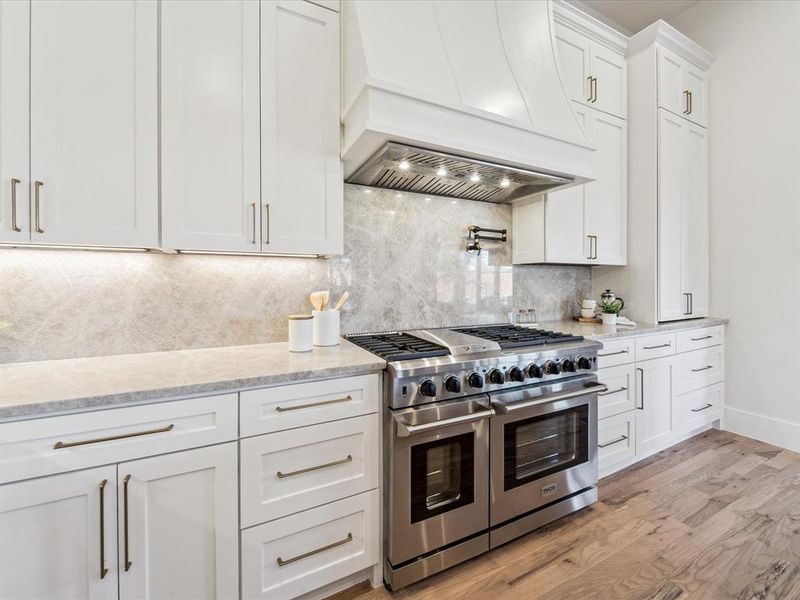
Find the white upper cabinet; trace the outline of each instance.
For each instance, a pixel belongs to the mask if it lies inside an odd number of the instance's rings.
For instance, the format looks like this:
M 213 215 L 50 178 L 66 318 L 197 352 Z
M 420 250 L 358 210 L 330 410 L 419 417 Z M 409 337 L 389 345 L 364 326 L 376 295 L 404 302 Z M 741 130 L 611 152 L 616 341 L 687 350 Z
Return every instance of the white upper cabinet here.
M 83 1 L 53 2 L 34 0 L 30 5 L 30 107 L 31 241 L 35 243 L 150 247 L 158 245 L 157 30 L 159 5 L 153 0 L 98 2 Z
M 261 234 L 259 155 L 259 0 L 163 0 L 161 6 L 162 225 L 162 246 L 169 248 L 249 252 L 260 252 Z
M 3 600 L 73 598 L 92 600 L 112 600 L 117 598 L 116 507 L 116 470 L 113 465 L 99 468 L 29 480 L 0 486 L 0 596 Z
M 658 106 L 666 109 L 675 114 L 681 115 L 695 123 L 704 127 L 708 125 L 707 118 L 707 79 L 705 71 L 695 66 L 689 61 L 663 46 L 659 46 L 657 50 L 658 90 Z
M 284 0 L 274 1 L 263 0 L 261 4 L 261 86 L 262 243 L 264 252 L 289 253 L 340 254 L 342 250 L 343 178 L 340 157 L 339 14 L 311 3 Z
M 626 113 L 627 82 L 625 58 L 623 54 L 587 37 L 565 25 L 557 24 L 555 31 L 557 56 L 562 79 L 571 100 L 625 119 Z
M 708 194 L 707 133 L 705 129 L 662 109 L 659 111 L 658 144 L 658 250 L 659 268 L 658 320 L 663 321 L 708 316 Z
M 26 242 L 30 240 L 29 216 L 29 164 L 28 160 L 29 142 L 28 134 L 29 88 L 29 2 L 25 0 L 0 1 L 0 242 Z

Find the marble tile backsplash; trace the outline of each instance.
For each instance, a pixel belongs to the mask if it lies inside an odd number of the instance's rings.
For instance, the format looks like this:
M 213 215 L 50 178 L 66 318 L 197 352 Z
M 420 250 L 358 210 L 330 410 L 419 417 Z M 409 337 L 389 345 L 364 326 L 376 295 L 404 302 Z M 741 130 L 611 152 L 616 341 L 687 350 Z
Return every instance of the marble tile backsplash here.
M 506 321 L 509 311 L 535 306 L 542 321 L 571 316 L 575 298 L 591 291 L 589 267 L 539 266 L 512 266 L 510 244 L 487 244 L 481 255 L 465 253 L 467 225 L 511 229 L 511 210 L 509 206 L 395 192 L 347 185 L 345 189 L 344 256 L 326 260 L 284 258 L 146 254 L 0 249 L 0 363 L 282 341 L 287 335 L 286 314 L 310 311 L 306 296 L 313 290 L 330 288 L 335 296 L 349 288 L 352 297 L 342 314 L 343 333 Z

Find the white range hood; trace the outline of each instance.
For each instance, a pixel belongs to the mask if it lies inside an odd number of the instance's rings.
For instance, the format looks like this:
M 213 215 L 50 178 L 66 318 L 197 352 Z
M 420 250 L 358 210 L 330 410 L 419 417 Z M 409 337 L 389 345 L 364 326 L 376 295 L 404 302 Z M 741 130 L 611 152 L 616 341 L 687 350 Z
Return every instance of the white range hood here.
M 353 183 L 496 202 L 507 202 L 548 189 L 592 180 L 592 147 L 587 140 L 561 82 L 555 52 L 551 2 L 541 0 L 346 0 L 342 3 L 344 70 L 343 157 L 346 180 Z

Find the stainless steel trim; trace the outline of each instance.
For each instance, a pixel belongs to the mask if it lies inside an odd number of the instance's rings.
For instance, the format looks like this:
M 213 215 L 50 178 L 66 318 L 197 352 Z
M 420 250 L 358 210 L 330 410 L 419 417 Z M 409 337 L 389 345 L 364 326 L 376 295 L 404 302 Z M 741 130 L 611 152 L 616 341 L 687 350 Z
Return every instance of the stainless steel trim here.
M 496 413 L 500 415 L 510 414 L 545 403 L 549 403 L 569 399 L 594 393 L 604 392 L 608 390 L 607 386 L 601 383 L 597 383 L 579 389 L 561 393 L 546 395 L 532 400 L 508 404 L 498 400 L 492 399 L 492 405 Z
M 641 401 L 641 405 L 636 404 L 636 408 L 640 410 L 644 410 L 644 369 L 636 367 L 636 369 L 640 374 L 640 379 L 641 383 L 640 388 L 641 391 L 639 396 Z
M 100 534 L 100 579 L 104 579 L 108 572 L 108 568 L 105 567 L 105 529 L 104 518 L 105 514 L 104 503 L 104 489 L 108 481 L 106 478 L 99 484 L 99 499 L 100 505 L 99 509 L 100 529 L 99 536 Z
M 43 187 L 44 183 L 40 181 L 34 181 L 35 217 L 35 231 L 38 233 L 44 233 L 44 231 L 40 225 L 40 188 Z
M 396 569 L 386 560 L 384 567 L 384 577 L 390 589 L 396 591 L 427 577 L 445 570 L 469 559 L 489 551 L 489 534 L 485 533 L 428 556 Z
M 691 369 L 692 372 L 700 372 L 708 370 L 713 368 L 713 365 L 706 365 L 706 366 L 701 368 L 695 369 Z
M 622 435 L 617 438 L 608 442 L 604 443 L 602 443 L 598 442 L 598 446 L 599 448 L 603 448 L 616 444 L 620 442 L 628 439 L 628 435 Z
M 598 357 L 605 357 L 612 356 L 629 353 L 629 349 L 623 349 L 623 350 L 607 353 L 598 353 Z
M 264 244 L 270 244 L 271 221 L 270 208 L 270 203 L 264 203 L 265 217 L 263 221 L 264 225 Z
M 131 474 L 127 474 L 123 481 L 123 497 L 124 503 L 123 507 L 124 533 L 124 569 L 127 573 L 132 566 L 132 562 L 129 558 L 129 509 L 128 492 L 129 482 L 131 478 Z
M 17 184 L 21 183 L 21 180 L 15 178 L 11 178 L 11 227 L 13 231 L 17 232 L 21 232 L 21 228 L 18 227 L 17 222 L 17 209 L 16 188 Z
M 252 220 L 252 244 L 257 244 L 256 223 L 256 202 L 251 202 Z
M 643 349 L 648 350 L 657 349 L 667 347 L 671 347 L 671 342 L 654 346 L 643 346 Z
M 337 547 L 353 541 L 353 536 L 351 532 L 349 532 L 346 538 L 330 544 L 284 560 L 278 556 L 277 563 L 279 567 L 287 565 Z
M 287 478 L 316 471 L 327 468 L 351 462 L 354 460 L 350 454 L 344 459 L 335 461 L 286 473 L 279 471 L 276 474 L 279 479 Z
M 410 425 L 399 420 L 396 420 L 396 437 L 408 437 L 417 434 L 431 431 L 450 426 L 478 421 L 489 418 L 494 413 L 491 409 L 486 411 L 468 414 L 438 421 L 431 422 L 418 425 Z
M 104 442 L 111 441 L 133 437 L 169 432 L 174 428 L 174 424 L 171 424 L 165 427 L 156 429 L 116 435 L 72 442 L 63 442 L 59 441 L 54 444 L 53 449 L 59 449 Z
M 349 395 L 342 398 L 298 405 L 286 407 L 276 406 L 275 409 L 278 412 L 285 412 L 309 408 L 340 403 L 347 402 L 352 400 L 352 396 Z
M 618 388 L 613 390 L 608 390 L 604 392 L 598 392 L 599 397 L 600 396 L 604 396 L 614 394 L 622 391 L 626 391 L 628 388 L 624 386 L 622 386 Z
M 493 549 L 510 541 L 596 502 L 598 498 L 597 487 L 592 487 L 580 493 L 569 497 L 559 502 L 528 514 L 495 529 L 490 532 L 490 548 Z
M 690 409 L 692 413 L 693 412 L 700 412 L 712 407 L 714 405 L 710 403 L 707 403 L 706 405 L 700 408 L 694 409 Z
M 707 339 L 711 339 L 715 336 L 709 335 L 707 335 L 702 337 L 696 338 L 690 338 L 691 341 L 702 341 Z

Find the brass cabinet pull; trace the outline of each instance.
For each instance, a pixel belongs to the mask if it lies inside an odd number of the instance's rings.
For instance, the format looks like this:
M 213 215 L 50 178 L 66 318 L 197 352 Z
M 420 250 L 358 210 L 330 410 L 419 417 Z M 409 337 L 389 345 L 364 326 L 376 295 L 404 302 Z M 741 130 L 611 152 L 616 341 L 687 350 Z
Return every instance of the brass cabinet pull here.
M 706 366 L 701 368 L 695 369 L 691 369 L 692 372 L 700 372 L 708 370 L 713 368 L 713 365 L 706 365 Z
M 689 313 L 690 315 L 693 314 L 693 293 L 690 293 L 688 294 L 689 298 Z
M 589 102 L 593 102 L 593 77 L 588 75 L 587 79 L 589 86 L 589 91 L 587 101 Z
M 251 205 L 252 217 L 252 244 L 257 244 L 256 219 L 256 203 L 252 201 Z
M 141 436 L 168 432 L 174 429 L 174 424 L 171 424 L 166 427 L 143 431 L 91 439 L 72 442 L 64 442 L 58 441 L 53 447 L 53 449 L 59 449 L 104 442 L 111 441 L 133 437 L 137 437 Z
M 44 233 L 44 231 L 41 227 L 40 222 L 40 190 L 44 183 L 40 181 L 34 181 L 35 217 L 35 231 L 38 233 Z
M 295 471 L 284 473 L 279 470 L 276 474 L 279 479 L 287 478 L 335 466 L 352 462 L 353 459 L 351 455 L 347 455 L 345 459 L 335 461 L 316 466 L 306 468 Z
M 692 342 L 693 341 L 701 341 L 709 339 L 711 339 L 714 337 L 711 335 L 707 335 L 702 337 L 696 338 L 690 338 Z
M 598 443 L 598 448 L 603 448 L 616 444 L 620 442 L 628 439 L 628 436 L 624 435 L 621 435 L 621 436 L 611 441 L 604 443 Z
M 692 114 L 693 112 L 693 96 L 691 91 L 688 91 L 688 106 L 689 106 L 688 110 L 688 114 Z
M 683 91 L 685 107 L 683 114 L 689 114 L 689 93 L 688 89 Z
M 598 94 L 597 89 L 598 89 L 597 82 L 597 78 L 593 77 L 592 80 L 593 94 L 593 98 L 592 103 L 596 102 L 598 98 Z
M 643 349 L 649 350 L 663 348 L 672 346 L 671 345 L 671 342 L 654 346 L 643 346 Z
M 265 244 L 270 244 L 270 230 L 271 226 L 270 211 L 270 204 L 265 202 L 264 207 L 265 211 L 264 228 L 264 234 Z
M 310 403 L 286 407 L 276 406 L 275 410 L 278 412 L 283 412 L 295 410 L 299 410 L 309 408 L 327 405 L 341 403 L 351 401 L 352 397 L 349 395 L 345 397 L 337 399 L 318 402 L 314 403 Z
M 124 489 L 123 497 L 124 501 L 123 508 L 124 532 L 124 570 L 128 572 L 133 563 L 129 560 L 129 536 L 128 493 L 128 488 L 131 475 L 127 474 L 123 481 L 123 491 Z
M 641 392 L 640 397 L 641 405 L 636 405 L 636 408 L 640 410 L 644 410 L 644 370 L 641 368 L 635 368 L 640 374 L 641 387 L 640 385 Z
M 589 239 L 590 245 L 589 252 L 589 256 L 586 258 L 590 260 L 597 258 L 597 236 L 591 235 L 586 235 Z
M 623 349 L 623 350 L 607 353 L 598 353 L 598 357 L 605 357 L 619 355 L 623 354 L 627 354 L 629 351 L 628 349 Z
M 99 514 L 100 522 L 100 579 L 104 579 L 108 572 L 108 570 L 105 566 L 105 542 L 104 519 L 104 489 L 108 481 L 106 478 L 100 484 L 99 488 L 100 506 Z
M 347 537 L 344 539 L 327 545 L 322 547 L 285 560 L 279 557 L 277 559 L 278 566 L 281 567 L 317 554 L 337 547 L 353 541 L 353 537 L 352 533 L 348 533 Z
M 594 248 L 593 259 L 597 260 L 598 256 L 598 236 L 593 236 L 594 244 Z
M 11 220 L 12 230 L 19 233 L 22 229 L 18 227 L 17 222 L 17 211 L 16 188 L 17 184 L 21 183 L 21 180 L 15 178 L 11 178 Z
M 690 409 L 692 413 L 693 412 L 700 412 L 712 407 L 714 405 L 710 403 L 707 403 L 706 405 L 700 408 L 694 409 Z
M 602 396 L 614 394 L 622 391 L 626 391 L 628 388 L 624 386 L 620 386 L 622 387 L 613 390 L 609 390 L 604 392 L 600 392 L 599 391 L 598 396 Z

